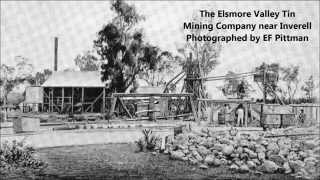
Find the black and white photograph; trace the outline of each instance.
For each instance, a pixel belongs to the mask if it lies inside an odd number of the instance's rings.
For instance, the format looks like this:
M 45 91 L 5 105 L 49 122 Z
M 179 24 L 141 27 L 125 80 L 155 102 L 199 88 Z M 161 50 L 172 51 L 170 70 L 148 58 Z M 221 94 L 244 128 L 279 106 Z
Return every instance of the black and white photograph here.
M 24 1 L 20 0 L 0 0 L 0 8 L 0 155 L 0 180 L 7 180 L 248 180 L 320 180 L 320 32 L 319 26 L 320 4 L 318 0 L 312 1 L 203 1 L 99 0 Z

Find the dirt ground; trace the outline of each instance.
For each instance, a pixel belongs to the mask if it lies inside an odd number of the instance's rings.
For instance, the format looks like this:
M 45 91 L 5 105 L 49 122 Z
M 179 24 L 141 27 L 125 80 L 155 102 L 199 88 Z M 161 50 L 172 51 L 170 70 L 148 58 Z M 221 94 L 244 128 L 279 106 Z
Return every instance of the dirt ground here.
M 11 176 L 15 178 L 4 177 L 5 179 L 63 179 L 67 180 L 84 179 L 130 179 L 134 180 L 139 179 L 175 179 L 173 180 L 182 179 L 217 179 L 221 180 L 242 179 L 270 179 L 279 180 L 294 179 L 288 175 L 276 174 L 259 175 L 251 174 L 234 174 L 225 167 L 211 168 L 207 170 L 201 170 L 196 166 L 190 165 L 186 162 L 169 160 L 168 156 L 161 154 L 154 155 L 150 153 L 143 152 L 135 153 L 136 147 L 134 144 L 106 144 L 104 145 L 97 145 L 81 146 L 65 147 L 49 148 L 37 150 L 37 155 L 42 159 L 48 162 L 48 167 L 41 176 L 38 175 L 33 177 L 29 175 L 25 178 L 22 174 L 17 178 L 17 176 Z

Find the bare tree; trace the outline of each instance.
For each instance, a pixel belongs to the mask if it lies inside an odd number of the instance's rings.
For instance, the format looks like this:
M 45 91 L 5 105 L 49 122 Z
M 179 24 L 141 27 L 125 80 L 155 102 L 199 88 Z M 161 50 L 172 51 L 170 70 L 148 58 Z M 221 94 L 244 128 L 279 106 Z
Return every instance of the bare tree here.
M 278 93 L 279 91 L 284 99 L 288 99 L 289 103 L 292 103 L 298 88 L 298 84 L 299 66 L 290 66 L 288 67 L 281 67 L 280 69 L 282 76 L 279 78 L 285 83 L 285 87 L 281 88 L 282 87 L 278 87 Z
M 99 63 L 98 58 L 94 55 L 92 51 L 87 51 L 83 53 L 85 54 L 79 54 L 74 60 L 76 65 L 79 67 L 80 71 L 97 71 L 99 68 Z
M 306 97 L 310 102 L 312 100 L 314 96 L 313 97 L 313 93 L 315 86 L 315 84 L 313 76 L 312 75 L 303 83 L 305 84 L 301 87 L 301 91 L 302 89 L 305 93 Z

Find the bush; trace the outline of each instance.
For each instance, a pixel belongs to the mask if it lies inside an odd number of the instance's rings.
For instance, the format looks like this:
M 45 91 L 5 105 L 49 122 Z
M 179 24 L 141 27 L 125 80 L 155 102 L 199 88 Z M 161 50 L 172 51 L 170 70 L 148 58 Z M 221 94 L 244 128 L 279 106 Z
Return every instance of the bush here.
M 3 173 L 8 172 L 8 170 L 14 170 L 20 168 L 30 169 L 37 170 L 42 170 L 46 167 L 46 163 L 40 160 L 35 158 L 34 155 L 35 151 L 33 147 L 24 145 L 24 143 L 22 142 L 18 142 L 14 140 L 11 144 L 7 141 L 2 144 L 1 143 L 0 154 L 0 171 Z
M 137 146 L 139 151 L 147 150 L 151 151 L 156 149 L 159 146 L 160 142 L 160 138 L 154 135 L 153 134 L 152 130 L 148 129 L 141 130 L 144 136 L 144 137 L 135 142 Z

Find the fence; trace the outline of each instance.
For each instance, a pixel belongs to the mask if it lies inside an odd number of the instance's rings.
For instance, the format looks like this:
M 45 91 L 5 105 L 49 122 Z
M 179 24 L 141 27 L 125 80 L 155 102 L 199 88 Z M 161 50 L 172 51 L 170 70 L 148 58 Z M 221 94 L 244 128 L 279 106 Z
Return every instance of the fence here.
M 230 124 L 234 123 L 235 115 L 235 109 L 238 104 L 243 104 L 245 109 L 245 126 L 260 126 L 261 103 L 258 103 L 247 100 L 230 99 L 226 100 L 202 99 L 198 101 L 205 101 L 207 105 L 206 112 L 198 112 L 200 119 L 204 119 L 208 121 L 214 125 L 223 124 Z M 263 120 L 265 124 L 272 125 L 276 125 L 273 127 L 284 127 L 297 124 L 297 118 L 299 115 L 301 109 L 303 109 L 306 117 L 303 125 L 308 126 L 320 123 L 320 104 L 293 104 L 289 105 L 271 104 L 264 104 L 264 111 L 265 117 Z M 223 109 L 225 104 L 231 104 L 231 109 L 234 110 L 224 114 L 219 112 Z
M 111 99 L 110 116 L 114 116 L 121 117 L 125 116 L 129 120 L 142 120 L 149 119 L 153 120 L 161 118 L 168 119 L 166 118 L 189 117 L 193 116 L 196 120 L 197 116 L 193 102 L 192 94 L 186 93 L 177 94 L 171 93 L 113 93 Z
M 297 115 L 299 114 L 301 110 L 303 110 L 305 115 L 306 115 L 306 120 L 305 124 L 309 125 L 318 124 L 320 123 L 320 104 L 291 104 L 290 106 L 292 107 L 293 111 L 293 113 Z

